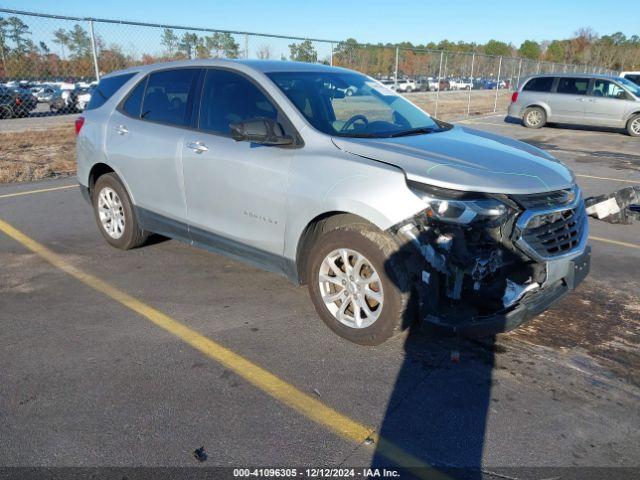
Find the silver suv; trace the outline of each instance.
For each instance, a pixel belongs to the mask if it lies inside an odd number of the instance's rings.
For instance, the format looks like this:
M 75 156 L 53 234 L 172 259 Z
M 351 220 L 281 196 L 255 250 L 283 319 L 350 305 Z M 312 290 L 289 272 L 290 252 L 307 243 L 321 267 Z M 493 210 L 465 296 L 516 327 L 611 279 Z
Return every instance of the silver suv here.
M 540 128 L 548 122 L 620 128 L 625 128 L 630 136 L 640 136 L 640 86 L 625 78 L 596 75 L 537 75 L 524 80 L 518 90 L 514 93 L 508 111 L 509 116 L 522 119 L 524 126 L 531 128 Z
M 581 194 L 570 171 L 548 153 L 518 141 L 438 121 L 374 79 L 346 69 L 297 62 L 198 60 L 136 67 L 103 77 L 85 112 L 77 121 L 78 180 L 93 207 L 99 230 L 108 243 L 123 250 L 141 246 L 152 231 L 280 273 L 296 284 L 306 283 L 319 316 L 335 333 L 360 344 L 376 345 L 409 326 L 415 318 L 466 334 L 487 334 L 509 330 L 546 309 L 584 279 L 589 267 L 588 226 Z

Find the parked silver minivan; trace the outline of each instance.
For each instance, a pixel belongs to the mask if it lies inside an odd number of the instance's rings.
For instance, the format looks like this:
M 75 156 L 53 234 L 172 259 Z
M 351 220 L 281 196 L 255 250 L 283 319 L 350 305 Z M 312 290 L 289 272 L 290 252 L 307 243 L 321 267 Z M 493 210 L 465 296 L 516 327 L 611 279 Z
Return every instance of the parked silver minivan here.
M 548 123 L 558 123 L 623 128 L 632 136 L 640 136 L 640 87 L 627 79 L 613 76 L 568 74 L 558 75 L 535 75 L 524 80 L 512 97 L 512 101 L 508 111 L 508 116 L 522 119 L 524 126 L 531 128 L 539 128 Z
M 284 275 L 296 284 L 306 284 L 321 320 L 342 337 L 361 344 L 378 344 L 409 326 L 418 313 L 421 320 L 467 334 L 491 334 L 511 329 L 540 313 L 581 283 L 589 269 L 588 223 L 581 192 L 568 168 L 545 151 L 512 139 L 439 121 L 378 81 L 352 70 L 295 62 L 236 60 L 196 60 L 133 67 L 102 78 L 77 124 L 78 181 L 91 203 L 99 230 L 108 243 L 123 250 L 141 246 L 151 232 L 175 238 Z

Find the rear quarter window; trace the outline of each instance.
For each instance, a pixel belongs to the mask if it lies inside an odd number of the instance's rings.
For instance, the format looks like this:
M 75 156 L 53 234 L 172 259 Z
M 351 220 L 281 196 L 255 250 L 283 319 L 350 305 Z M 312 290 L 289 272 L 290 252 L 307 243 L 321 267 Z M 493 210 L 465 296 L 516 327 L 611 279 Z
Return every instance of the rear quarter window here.
M 103 105 L 107 101 L 130 79 L 136 74 L 132 73 L 130 74 L 126 74 L 105 78 L 101 80 L 93 91 L 91 98 L 86 108 L 88 110 L 96 109 Z
M 523 86 L 523 91 L 542 92 L 550 92 L 551 90 L 554 78 L 552 77 L 538 77 L 530 80 Z

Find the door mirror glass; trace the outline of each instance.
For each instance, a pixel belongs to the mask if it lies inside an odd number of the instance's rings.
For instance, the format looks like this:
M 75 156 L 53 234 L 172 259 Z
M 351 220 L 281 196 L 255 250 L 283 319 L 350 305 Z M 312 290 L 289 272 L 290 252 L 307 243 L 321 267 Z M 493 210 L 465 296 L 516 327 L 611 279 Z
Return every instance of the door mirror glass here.
M 280 124 L 270 119 L 264 118 L 255 118 L 247 121 L 234 123 L 230 124 L 231 135 L 234 140 L 239 141 L 247 141 L 264 145 L 276 145 L 280 146 L 291 145 L 295 142 L 290 135 L 285 134 Z

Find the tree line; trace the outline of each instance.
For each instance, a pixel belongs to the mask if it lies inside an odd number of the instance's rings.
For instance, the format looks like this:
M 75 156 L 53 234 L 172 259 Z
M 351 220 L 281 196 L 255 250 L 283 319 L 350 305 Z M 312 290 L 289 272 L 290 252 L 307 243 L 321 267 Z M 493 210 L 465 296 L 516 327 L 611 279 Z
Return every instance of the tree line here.
M 373 75 L 389 75 L 395 70 L 395 49 L 400 46 L 399 71 L 410 76 L 439 70 L 439 56 L 427 51 L 443 50 L 452 52 L 445 57 L 445 67 L 463 76 L 468 68 L 468 58 L 462 54 L 476 53 L 493 56 L 514 57 L 518 56 L 529 60 L 571 64 L 597 65 L 614 70 L 640 70 L 640 38 L 637 34 L 627 38 L 622 32 L 600 36 L 587 27 L 578 31 L 569 39 L 540 42 L 525 40 L 519 47 L 497 40 L 491 40 L 484 44 L 443 40 L 437 43 L 415 44 L 404 42 L 393 44 L 362 45 L 352 38 L 334 45 L 333 64 L 357 69 Z M 51 33 L 50 45 L 43 41 L 34 41 L 31 29 L 19 16 L 0 17 L 0 78 L 92 77 L 94 73 L 91 38 L 83 24 L 75 24 L 70 29 L 59 28 Z M 174 29 L 164 28 L 157 39 L 154 51 L 140 54 L 128 53 L 117 43 L 108 44 L 101 35 L 94 36 L 99 67 L 104 73 L 138 64 L 146 64 L 161 61 L 198 58 L 241 58 L 247 54 L 231 33 L 221 32 L 203 34 L 187 31 L 176 33 Z M 313 42 L 307 40 L 288 44 L 288 56 L 281 54 L 276 59 L 329 63 L 330 57 L 320 58 Z M 251 37 L 254 56 L 264 59 L 276 58 L 270 45 L 266 43 L 256 46 L 255 37 Z M 478 58 L 477 71 L 483 71 L 482 61 L 486 63 L 485 70 L 495 69 L 491 59 Z

